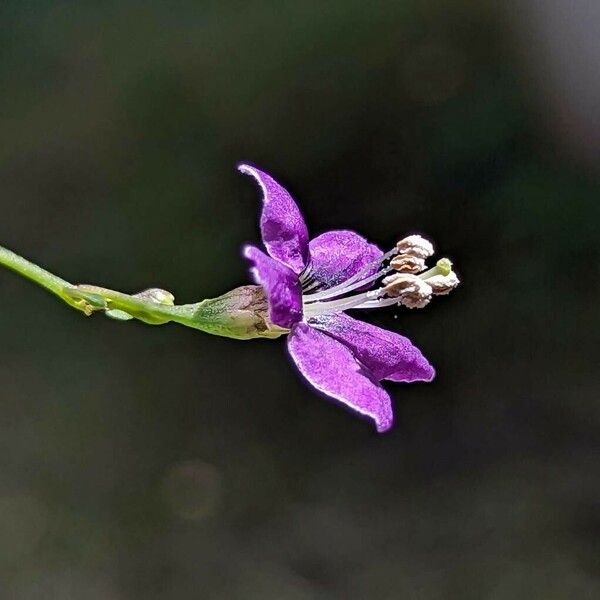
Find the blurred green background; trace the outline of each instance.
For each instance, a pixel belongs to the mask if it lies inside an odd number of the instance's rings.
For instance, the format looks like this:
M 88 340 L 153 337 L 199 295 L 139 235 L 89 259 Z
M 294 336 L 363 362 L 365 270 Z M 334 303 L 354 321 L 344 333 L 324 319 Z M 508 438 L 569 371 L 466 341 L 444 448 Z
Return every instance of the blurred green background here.
M 9 600 L 304 599 L 559 599 L 600 598 L 600 424 L 598 355 L 600 315 L 594 295 L 599 291 L 600 56 L 597 3 L 531 0 L 503 5 L 486 0 L 375 2 L 353 1 L 4 1 L 0 6 L 0 242 L 71 280 L 133 292 L 152 286 L 165 287 L 184 303 L 215 296 L 248 281 L 239 246 L 258 239 L 259 194 L 253 182 L 235 172 L 236 161 L 249 160 L 273 173 L 299 200 L 313 235 L 335 227 L 357 229 L 385 248 L 409 232 L 423 232 L 454 260 L 465 284 L 421 311 L 391 310 L 369 320 L 409 335 L 439 370 L 433 385 L 390 385 L 397 417 L 395 429 L 380 437 L 371 426 L 308 390 L 289 364 L 282 341 L 239 342 L 212 337 L 176 326 L 154 327 L 83 317 L 10 272 L 0 271 L 0 598 Z

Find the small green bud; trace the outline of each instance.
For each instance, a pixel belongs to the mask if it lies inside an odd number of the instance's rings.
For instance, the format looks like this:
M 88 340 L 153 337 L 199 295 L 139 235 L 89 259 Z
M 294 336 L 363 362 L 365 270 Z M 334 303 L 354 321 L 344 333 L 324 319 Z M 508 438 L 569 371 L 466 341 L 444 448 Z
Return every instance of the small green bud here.
M 168 291 L 158 288 L 149 288 L 133 295 L 133 297 L 142 300 L 146 300 L 160 304 L 170 306 L 174 306 L 175 297 Z M 115 309 L 105 310 L 105 315 L 110 318 L 117 320 L 126 321 L 134 319 L 134 316 L 123 310 Z M 146 317 L 146 321 L 152 324 L 160 324 L 166 321 L 159 319 L 148 321 L 148 317 Z
M 138 293 L 133 296 L 141 299 L 148 300 L 161 304 L 166 305 L 173 306 L 175 298 L 173 294 L 163 289 L 157 288 L 149 288 Z
M 105 299 L 100 295 L 92 292 L 81 290 L 77 287 L 65 287 L 62 291 L 64 295 L 72 305 L 82 311 L 87 316 L 91 316 L 96 311 L 101 310 L 105 310 L 107 306 Z

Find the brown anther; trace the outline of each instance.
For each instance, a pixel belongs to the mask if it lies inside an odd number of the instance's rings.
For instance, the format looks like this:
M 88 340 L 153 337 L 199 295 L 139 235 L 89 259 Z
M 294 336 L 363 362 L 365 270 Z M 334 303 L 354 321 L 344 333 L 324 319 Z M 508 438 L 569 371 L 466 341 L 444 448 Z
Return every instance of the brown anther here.
M 389 296 L 398 298 L 399 303 L 409 308 L 422 308 L 430 302 L 432 295 L 432 288 L 424 281 L 415 275 L 409 274 L 394 274 L 383 279 L 384 289 L 385 293 Z
M 390 266 L 396 271 L 402 273 L 408 273 L 417 274 L 421 272 L 426 268 L 424 259 L 408 254 L 401 254 L 394 257 L 390 262 Z

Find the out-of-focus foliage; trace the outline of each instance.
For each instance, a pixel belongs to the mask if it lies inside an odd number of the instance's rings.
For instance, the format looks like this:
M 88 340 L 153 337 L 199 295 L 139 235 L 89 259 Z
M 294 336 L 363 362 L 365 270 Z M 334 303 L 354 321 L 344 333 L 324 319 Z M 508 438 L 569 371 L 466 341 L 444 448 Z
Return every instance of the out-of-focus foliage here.
M 565 43 L 567 31 L 534 28 L 558 2 L 530 2 L 529 12 L 481 0 L 367 3 L 350 0 L 297 2 L 5 1 L 0 6 L 0 241 L 71 280 L 133 291 L 156 285 L 173 291 L 181 303 L 217 295 L 247 281 L 239 245 L 257 238 L 257 190 L 233 169 L 238 160 L 252 160 L 277 176 L 299 198 L 313 233 L 333 228 L 357 228 L 385 248 L 407 232 L 423 231 L 454 259 L 465 283 L 455 294 L 419 312 L 391 311 L 375 320 L 410 335 L 439 370 L 431 386 L 392 386 L 398 418 L 395 429 L 384 437 L 306 389 L 285 361 L 283 341 L 233 342 L 170 326 L 155 328 L 97 318 L 86 320 L 7 272 L 0 273 L 0 570 L 0 596 L 17 600 L 231 599 L 393 598 L 502 600 L 598 598 L 599 398 L 597 293 L 600 258 L 598 164 L 588 152 L 598 134 L 591 125 L 577 141 L 563 136 L 589 116 L 569 111 L 569 93 L 562 94 L 551 48 Z M 599 71 L 591 61 L 587 67 L 592 88 Z

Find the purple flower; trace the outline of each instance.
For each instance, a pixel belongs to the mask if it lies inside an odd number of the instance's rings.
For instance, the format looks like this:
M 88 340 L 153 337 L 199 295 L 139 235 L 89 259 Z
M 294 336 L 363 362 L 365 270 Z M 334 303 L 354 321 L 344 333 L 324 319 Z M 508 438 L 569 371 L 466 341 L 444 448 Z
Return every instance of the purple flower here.
M 399 242 L 395 248 L 384 254 L 378 247 L 352 231 L 340 230 L 326 232 L 310 240 L 305 222 L 292 196 L 269 175 L 248 164 L 240 164 L 239 170 L 254 177 L 262 189 L 263 203 L 260 225 L 263 242 L 269 255 L 252 245 L 245 246 L 244 255 L 252 264 L 251 272 L 256 282 L 264 288 L 269 302 L 269 317 L 275 325 L 289 330 L 287 344 L 290 355 L 301 373 L 318 391 L 373 419 L 379 433 L 388 430 L 394 421 L 390 397 L 381 384 L 382 380 L 401 382 L 432 381 L 436 372 L 421 353 L 406 337 L 351 318 L 343 311 L 401 304 L 411 307 L 425 306 L 433 294 L 447 293 L 459 283 L 445 258 L 437 266 L 420 275 L 425 267 L 425 259 L 434 252 L 431 244 L 419 236 L 411 236 Z

